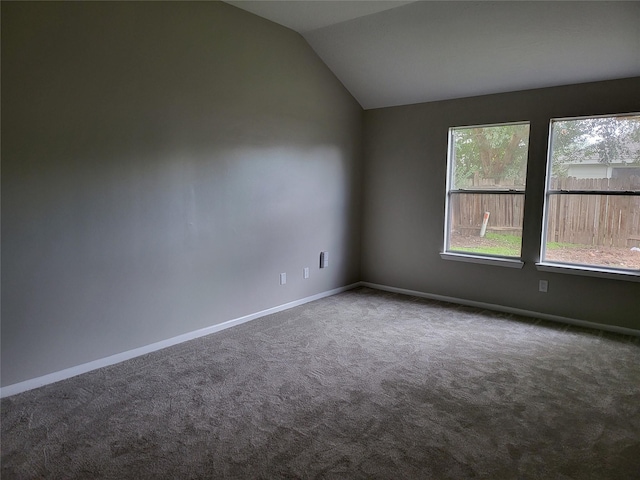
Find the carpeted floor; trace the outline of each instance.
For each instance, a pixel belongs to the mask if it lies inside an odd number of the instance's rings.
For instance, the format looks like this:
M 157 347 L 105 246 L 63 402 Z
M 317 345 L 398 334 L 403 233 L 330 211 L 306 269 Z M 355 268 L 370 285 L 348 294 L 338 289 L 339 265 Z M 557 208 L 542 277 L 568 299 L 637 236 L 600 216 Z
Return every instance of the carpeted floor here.
M 640 479 L 640 338 L 593 331 L 361 288 L 292 309 L 174 347 L 2 400 L 2 479 L 26 478 L 180 478 L 473 479 Z

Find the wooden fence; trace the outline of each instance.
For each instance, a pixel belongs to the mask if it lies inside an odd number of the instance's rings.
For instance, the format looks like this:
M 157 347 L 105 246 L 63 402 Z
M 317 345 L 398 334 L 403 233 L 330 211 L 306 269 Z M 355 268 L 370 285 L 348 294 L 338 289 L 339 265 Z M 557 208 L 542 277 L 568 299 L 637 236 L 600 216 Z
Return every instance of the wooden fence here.
M 640 246 L 640 196 L 588 195 L 569 195 L 559 194 L 551 196 L 548 217 L 547 238 L 549 242 L 571 243 L 589 245 L 625 247 Z M 475 235 L 479 233 L 484 212 L 490 212 L 488 231 L 499 231 L 521 235 L 521 231 L 524 209 L 524 194 L 509 194 L 475 193 L 473 194 L 453 194 L 451 200 L 451 216 L 453 231 L 465 235 Z M 555 190 L 589 190 L 624 191 L 637 190 L 640 183 L 640 177 L 633 176 L 619 179 L 577 179 L 573 178 L 559 179 L 550 186 Z
M 524 202 L 525 194 L 501 194 L 489 193 L 475 194 L 453 194 L 451 198 L 451 215 L 453 231 L 463 235 L 475 235 L 479 234 L 484 212 L 490 212 L 488 231 L 492 232 L 499 231 L 520 235 L 523 222 Z

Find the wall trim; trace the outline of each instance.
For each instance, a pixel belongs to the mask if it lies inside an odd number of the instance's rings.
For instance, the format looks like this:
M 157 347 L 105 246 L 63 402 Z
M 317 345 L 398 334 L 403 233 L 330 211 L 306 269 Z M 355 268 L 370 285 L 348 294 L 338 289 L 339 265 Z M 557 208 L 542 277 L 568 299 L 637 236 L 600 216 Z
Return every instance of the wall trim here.
M 361 284 L 357 282 L 352 284 L 327 291 L 247 315 L 183 334 L 164 340 L 123 352 L 31 379 L 0 388 L 0 398 L 4 398 L 60 381 L 104 367 L 109 366 L 140 356 L 226 329 L 272 314 L 346 291 L 357 287 Z
M 621 334 L 640 337 L 640 330 L 612 325 L 603 324 L 560 316 L 500 305 L 434 294 L 394 287 L 368 282 L 361 282 L 359 285 L 379 290 L 436 300 L 497 311 L 542 319 L 567 324 L 611 332 Z

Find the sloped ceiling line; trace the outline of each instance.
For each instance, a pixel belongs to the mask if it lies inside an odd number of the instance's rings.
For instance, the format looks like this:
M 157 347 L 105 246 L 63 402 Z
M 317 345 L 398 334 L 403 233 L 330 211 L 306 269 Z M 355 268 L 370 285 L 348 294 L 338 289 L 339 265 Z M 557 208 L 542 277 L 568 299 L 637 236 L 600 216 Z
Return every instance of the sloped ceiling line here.
M 228 1 L 233 5 L 298 31 L 364 108 L 368 109 L 567 84 L 640 76 L 640 2 L 618 2 L 582 1 L 562 2 L 527 1 L 420 1 L 414 2 L 326 1 Z

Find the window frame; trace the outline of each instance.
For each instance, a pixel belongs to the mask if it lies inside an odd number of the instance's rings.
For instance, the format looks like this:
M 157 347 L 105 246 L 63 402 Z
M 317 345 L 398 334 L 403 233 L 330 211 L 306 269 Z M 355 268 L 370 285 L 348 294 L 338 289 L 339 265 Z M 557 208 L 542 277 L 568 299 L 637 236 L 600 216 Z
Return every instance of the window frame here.
M 551 198 L 554 195 L 591 195 L 614 196 L 635 196 L 640 197 L 640 191 L 592 190 L 561 190 L 551 189 L 553 161 L 553 131 L 554 123 L 565 121 L 640 115 L 640 113 L 629 112 L 622 113 L 568 117 L 554 117 L 549 120 L 547 139 L 547 152 L 543 201 L 543 211 L 540 240 L 539 259 L 535 264 L 538 271 L 597 277 L 640 282 L 640 269 L 608 268 L 603 266 L 544 260 L 546 255 Z
M 522 258 L 522 236 L 520 247 L 520 255 L 517 257 L 450 250 L 451 197 L 455 194 L 474 194 L 523 195 L 523 215 L 522 226 L 524 230 L 524 225 L 527 185 L 526 178 L 528 170 L 531 122 L 527 120 L 515 121 L 473 125 L 462 125 L 449 127 L 447 139 L 447 166 L 445 188 L 444 236 L 443 249 L 440 253 L 441 259 L 522 269 L 524 265 Z M 504 188 L 488 189 L 472 189 L 468 188 L 460 189 L 453 189 L 454 179 L 454 147 L 453 135 L 455 130 L 464 129 L 499 127 L 511 125 L 527 125 L 529 130 L 527 141 L 527 163 L 525 169 L 525 184 L 522 190 Z

